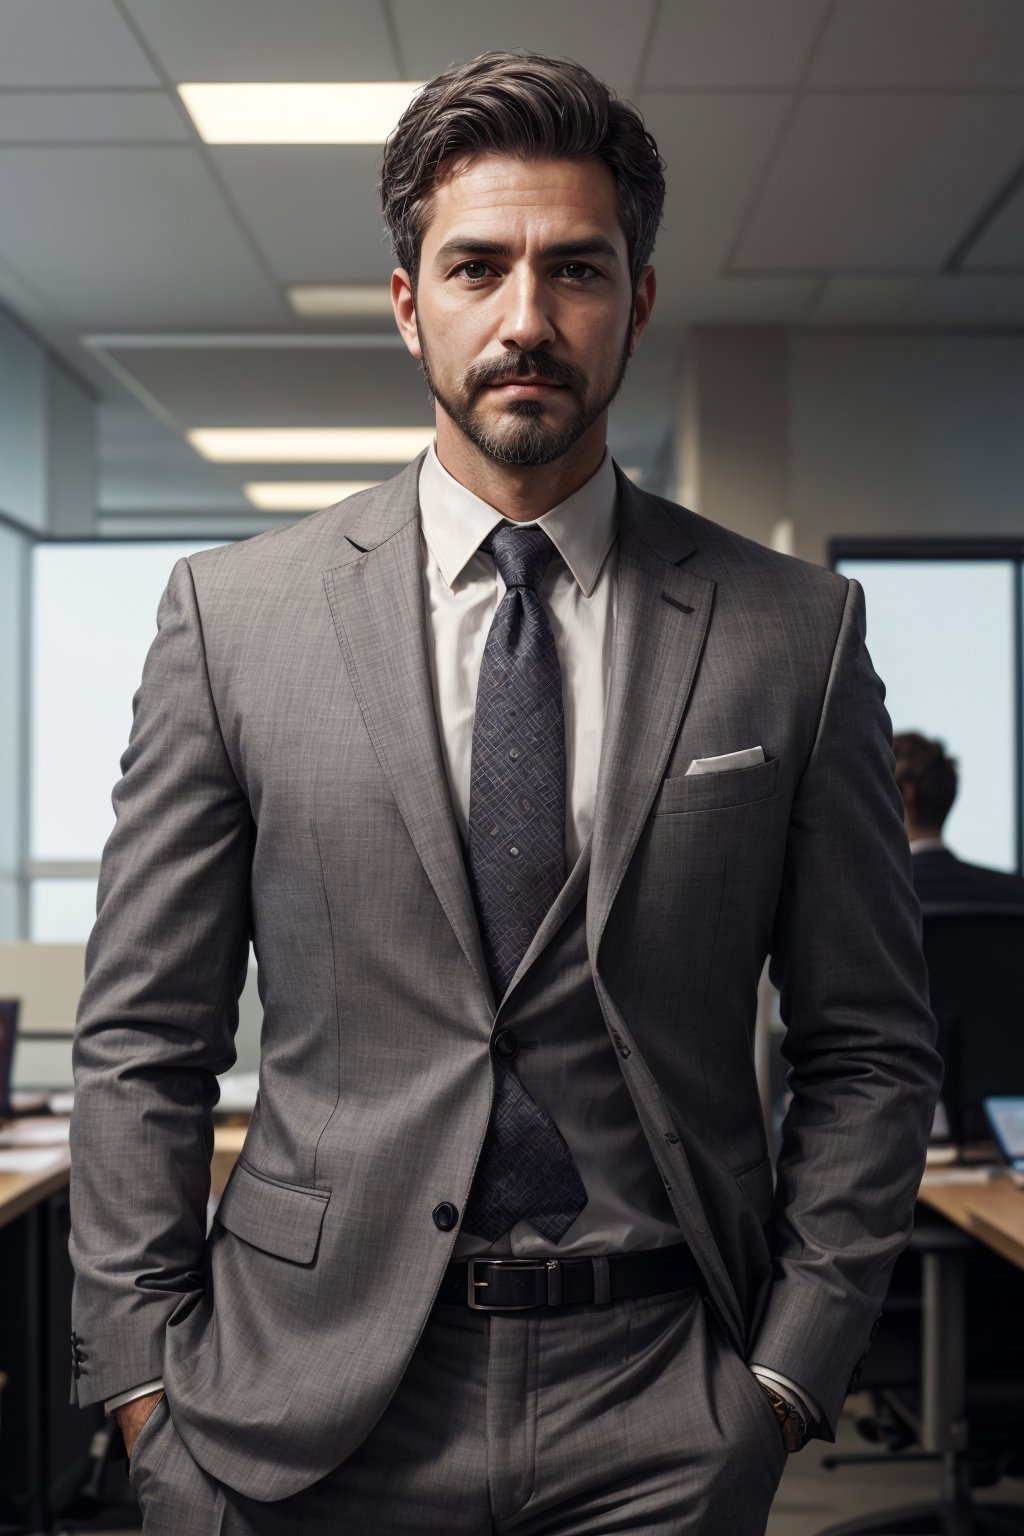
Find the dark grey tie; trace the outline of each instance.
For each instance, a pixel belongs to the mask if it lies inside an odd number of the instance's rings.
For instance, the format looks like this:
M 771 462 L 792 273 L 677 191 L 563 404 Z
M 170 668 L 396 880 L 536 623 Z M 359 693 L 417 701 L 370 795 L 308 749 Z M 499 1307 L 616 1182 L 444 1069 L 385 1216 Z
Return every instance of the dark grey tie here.
M 550 624 L 536 591 L 554 551 L 544 530 L 506 523 L 496 528 L 481 547 L 492 556 L 507 588 L 488 632 L 480 674 L 473 736 L 469 825 L 469 863 L 485 952 L 496 998 L 500 1002 L 541 921 L 564 883 L 565 759 L 560 667 Z M 491 1121 L 464 1218 L 464 1229 L 493 1241 L 525 1217 L 549 1240 L 558 1242 L 588 1201 L 571 1153 L 553 1121 L 528 1094 L 515 1071 L 498 1060 Z

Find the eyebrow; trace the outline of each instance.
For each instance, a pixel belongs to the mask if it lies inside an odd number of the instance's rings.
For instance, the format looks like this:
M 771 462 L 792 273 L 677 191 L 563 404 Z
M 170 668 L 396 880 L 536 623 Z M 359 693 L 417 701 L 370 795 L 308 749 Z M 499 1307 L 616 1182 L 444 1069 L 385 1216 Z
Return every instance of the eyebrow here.
M 438 250 L 433 263 L 439 267 L 455 257 L 497 257 L 512 260 L 514 253 L 513 248 L 501 242 L 482 240 L 466 236 L 456 235 L 444 243 Z M 574 260 L 587 256 L 599 255 L 616 262 L 619 258 L 618 253 L 612 243 L 604 237 L 596 235 L 576 240 L 557 242 L 544 247 L 540 253 L 542 259 Z

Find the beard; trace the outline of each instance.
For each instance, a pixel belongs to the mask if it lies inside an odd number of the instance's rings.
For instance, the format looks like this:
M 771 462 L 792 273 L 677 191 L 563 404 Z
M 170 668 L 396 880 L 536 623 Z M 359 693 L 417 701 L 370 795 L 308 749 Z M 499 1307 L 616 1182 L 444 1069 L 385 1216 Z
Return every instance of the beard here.
M 614 400 L 624 380 L 629 358 L 628 330 L 613 376 L 593 392 L 586 374 L 576 365 L 537 351 L 509 352 L 502 357 L 470 366 L 458 388 L 441 387 L 430 367 L 427 345 L 420 329 L 421 366 L 430 395 L 476 448 L 496 464 L 514 467 L 540 467 L 552 463 L 569 452 Z M 487 387 L 513 379 L 528 377 L 550 382 L 572 391 L 577 406 L 570 418 L 557 427 L 547 420 L 547 403 L 543 400 L 510 400 L 497 423 L 487 421 L 479 405 L 479 395 Z

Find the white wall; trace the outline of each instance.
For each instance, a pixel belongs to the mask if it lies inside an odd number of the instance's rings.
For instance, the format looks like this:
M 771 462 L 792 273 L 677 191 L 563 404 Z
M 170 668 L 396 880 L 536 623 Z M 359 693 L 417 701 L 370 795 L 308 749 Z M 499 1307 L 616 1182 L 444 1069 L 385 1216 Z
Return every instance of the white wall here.
M 786 389 L 788 401 L 788 506 L 795 533 L 795 554 L 823 563 L 830 535 L 1024 535 L 1024 338 L 984 336 L 863 336 L 803 334 L 789 337 Z

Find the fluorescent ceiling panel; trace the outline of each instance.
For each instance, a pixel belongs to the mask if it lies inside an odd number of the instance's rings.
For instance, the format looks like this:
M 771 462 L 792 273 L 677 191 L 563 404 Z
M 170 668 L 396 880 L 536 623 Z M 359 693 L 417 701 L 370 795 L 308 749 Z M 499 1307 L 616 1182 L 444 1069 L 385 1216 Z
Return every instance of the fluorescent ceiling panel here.
M 389 287 L 381 284 L 304 284 L 290 286 L 287 291 L 288 300 L 294 310 L 303 317 L 364 318 L 392 317 L 392 308 Z
M 429 445 L 434 437 L 434 428 L 421 426 L 394 428 L 317 428 L 295 429 L 207 428 L 190 430 L 187 439 L 202 457 L 219 462 L 389 463 L 409 461 Z
M 391 81 L 383 82 L 311 83 L 183 83 L 177 89 L 202 139 L 209 144 L 382 144 L 393 130 L 406 107 L 424 82 Z
M 303 481 L 299 482 L 252 482 L 245 485 L 245 493 L 253 506 L 266 511 L 312 511 L 329 506 L 359 492 L 373 488 L 379 481 L 316 482 Z

